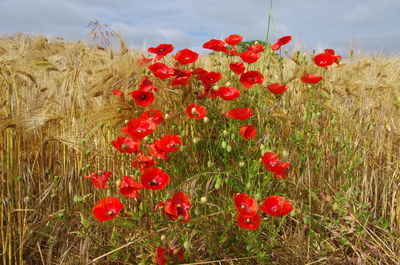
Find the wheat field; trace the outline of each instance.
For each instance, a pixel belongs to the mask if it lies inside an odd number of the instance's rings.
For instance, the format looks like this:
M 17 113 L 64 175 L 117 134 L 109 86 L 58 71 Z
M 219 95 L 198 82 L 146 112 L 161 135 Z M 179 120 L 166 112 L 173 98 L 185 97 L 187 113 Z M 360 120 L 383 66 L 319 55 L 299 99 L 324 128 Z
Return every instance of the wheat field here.
M 93 171 L 106 169 L 114 172 L 113 184 L 119 176 L 134 174 L 127 158 L 115 152 L 110 143 L 120 132 L 121 125 L 141 111 L 139 107 L 112 95 L 113 88 L 130 92 L 146 71 L 137 64 L 141 52 L 130 49 L 121 39 L 120 49 L 91 46 L 83 42 L 67 42 L 20 34 L 0 39 L 0 191 L 1 195 L 0 214 L 1 237 L 0 250 L 0 264 L 152 264 L 155 253 L 155 244 L 185 242 L 187 264 L 400 264 L 400 58 L 350 53 L 340 64 L 324 72 L 325 82 L 315 89 L 300 83 L 296 77 L 307 72 L 323 73 L 311 62 L 312 54 L 290 53 L 282 62 L 270 55 L 266 73 L 271 80 L 282 74 L 290 87 L 285 95 L 275 98 L 258 92 L 256 100 L 260 110 L 255 118 L 261 129 L 256 142 L 249 150 L 258 156 L 261 148 L 272 148 L 282 154 L 292 164 L 286 184 L 272 184 L 268 187 L 285 192 L 294 202 L 295 211 L 282 222 L 275 221 L 255 234 L 245 233 L 237 228 L 231 209 L 233 187 L 227 178 L 235 178 L 235 182 L 247 182 L 233 172 L 255 175 L 259 168 L 223 167 L 215 156 L 215 166 L 206 166 L 212 154 L 203 154 L 196 138 L 207 142 L 207 135 L 216 135 L 218 142 L 224 129 L 210 117 L 209 128 L 191 129 L 182 115 L 182 104 L 189 104 L 195 97 L 191 91 L 161 87 L 151 108 L 167 109 L 170 116 L 162 132 L 178 131 L 186 135 L 185 150 L 172 158 L 182 162 L 169 169 L 175 174 L 174 185 L 188 192 L 195 203 L 192 209 L 194 221 L 183 228 L 169 222 L 150 210 L 165 195 L 147 194 L 143 198 L 149 205 L 127 201 L 126 206 L 138 215 L 132 220 L 120 218 L 111 224 L 99 223 L 91 216 L 92 205 L 109 191 L 95 192 L 84 177 Z M 196 64 L 206 68 L 213 66 L 223 72 L 226 59 L 219 55 L 203 55 Z M 244 157 L 235 149 L 235 157 L 225 159 L 234 165 Z M 208 203 L 203 205 L 198 201 L 206 194 Z M 225 108 L 215 103 L 214 109 Z M 281 72 L 274 66 L 283 65 Z M 222 180 L 222 187 L 214 185 Z M 254 194 L 260 191 L 254 186 Z

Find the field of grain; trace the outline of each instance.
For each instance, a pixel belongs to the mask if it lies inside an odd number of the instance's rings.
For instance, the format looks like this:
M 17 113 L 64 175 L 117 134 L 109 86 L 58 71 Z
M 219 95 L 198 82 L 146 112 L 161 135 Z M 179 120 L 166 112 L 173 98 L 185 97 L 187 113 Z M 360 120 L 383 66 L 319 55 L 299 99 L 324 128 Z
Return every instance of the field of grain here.
M 43 37 L 30 37 L 21 34 L 0 39 L 0 227 L 0 264 L 153 264 L 157 246 L 183 245 L 185 249 L 185 264 L 400 264 L 400 58 L 348 53 L 344 60 L 325 71 L 312 64 L 312 54 L 295 53 L 279 57 L 266 52 L 262 61 L 253 66 L 263 68 L 267 81 L 242 94 L 239 104 L 254 107 L 258 113 L 251 119 L 258 129 L 257 138 L 248 142 L 240 138 L 233 122 L 221 122 L 222 113 L 228 108 L 228 103 L 207 99 L 209 122 L 194 122 L 184 115 L 185 107 L 195 101 L 196 87 L 172 88 L 157 80 L 158 91 L 151 108 L 162 110 L 168 117 L 156 133 L 176 133 L 182 136 L 184 149 L 174 154 L 169 163 L 159 164 L 171 174 L 172 181 L 164 191 L 142 193 L 140 201 L 120 197 L 116 187 L 117 180 L 126 175 L 139 176 L 130 165 L 131 157 L 119 154 L 109 143 L 119 135 L 125 121 L 137 116 L 143 109 L 131 102 L 112 95 L 112 89 L 119 89 L 129 94 L 146 73 L 146 69 L 137 65 L 141 53 L 130 49 L 122 41 L 118 50 L 78 42 L 50 41 Z M 294 211 L 281 219 L 265 218 L 261 228 L 255 231 L 245 231 L 236 225 L 235 208 L 232 197 L 235 192 L 247 192 L 259 200 L 270 194 L 283 194 L 292 200 Z M 176 189 L 190 194 L 192 220 L 188 223 L 173 222 L 152 209 L 157 203 L 169 197 Z M 101 223 L 94 219 L 91 210 L 96 201 L 111 194 L 122 199 L 129 214 Z M 264 151 L 278 152 L 284 161 L 289 161 L 291 165 L 286 181 L 275 181 L 263 167 L 259 159 Z M 223 73 L 222 85 L 228 82 L 240 88 L 225 63 L 231 59 L 218 54 L 202 56 L 195 65 Z M 109 190 L 96 190 L 84 176 L 99 170 L 113 171 Z M 290 87 L 282 96 L 270 95 L 264 85 L 278 80 L 287 82 Z M 324 82 L 315 86 L 305 85 L 297 78 L 307 72 L 324 75 Z M 231 146 L 231 151 L 227 151 L 222 142 Z M 164 62 L 171 63 L 173 57 L 167 57 Z

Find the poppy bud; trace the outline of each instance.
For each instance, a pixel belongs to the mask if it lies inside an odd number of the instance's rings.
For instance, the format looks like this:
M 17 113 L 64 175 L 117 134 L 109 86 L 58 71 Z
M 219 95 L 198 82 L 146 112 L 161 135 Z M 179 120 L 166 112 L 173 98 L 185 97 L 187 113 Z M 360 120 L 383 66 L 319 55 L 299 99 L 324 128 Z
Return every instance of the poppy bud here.
M 203 120 L 203 122 L 207 124 L 209 122 L 209 118 L 208 117 L 204 117 Z
M 224 140 L 221 144 L 221 146 L 223 149 L 227 148 L 227 144 Z
M 116 186 L 119 187 L 121 182 L 121 180 L 117 180 L 116 182 Z
M 55 177 L 54 175 L 54 179 L 57 181 L 61 180 L 60 179 L 60 177 L 56 175 Z
M 235 139 L 235 135 L 236 136 L 233 132 L 231 135 L 231 138 L 232 140 Z
M 111 190 L 109 190 L 111 189 L 107 190 L 107 197 L 110 197 L 111 195 Z
M 17 181 L 22 182 L 23 178 L 22 176 L 18 176 L 17 179 Z
M 207 202 L 207 198 L 204 196 L 200 198 L 200 202 L 202 203 L 206 203 Z
M 164 119 L 166 120 L 170 118 L 168 117 L 170 117 L 168 113 L 164 115 Z
M 85 145 L 86 141 L 87 140 L 81 140 L 80 143 L 81 145 Z
M 225 86 L 230 87 L 231 86 L 231 82 L 227 81 L 225 84 Z
M 224 137 L 225 136 L 229 133 L 225 130 L 223 132 Z
M 146 135 L 143 139 L 143 141 L 147 142 L 150 138 L 147 136 Z
M 161 235 L 160 239 L 163 241 L 167 240 L 166 239 L 166 237 L 163 233 L 163 235 Z
M 252 184 L 250 183 L 252 182 L 248 182 L 246 185 L 246 189 L 251 189 Z
M 192 141 L 193 143 L 197 143 L 199 141 L 198 138 L 194 138 Z
M 288 54 L 288 49 L 285 49 L 285 54 Z
M 207 163 L 208 168 L 211 168 L 214 164 L 210 159 Z
M 219 89 L 220 88 L 216 85 L 212 86 L 212 88 L 214 91 L 218 91 Z
M 196 109 L 194 106 L 191 110 L 192 115 L 196 115 L 197 113 Z
M 104 124 L 103 123 L 99 123 L 98 126 L 101 130 L 104 126 Z
M 227 151 L 227 152 L 231 152 L 232 150 L 232 149 L 231 145 L 229 145 L 226 147 Z
M 215 188 L 216 190 L 220 189 L 221 185 L 221 183 L 217 181 L 215 184 Z
M 246 164 L 242 161 L 240 162 L 239 163 L 239 167 L 244 167 L 245 165 Z
M 124 124 L 128 124 L 129 122 L 129 120 L 125 120 L 124 123 Z
M 122 109 L 121 108 L 117 108 L 116 111 L 119 113 L 121 113 Z

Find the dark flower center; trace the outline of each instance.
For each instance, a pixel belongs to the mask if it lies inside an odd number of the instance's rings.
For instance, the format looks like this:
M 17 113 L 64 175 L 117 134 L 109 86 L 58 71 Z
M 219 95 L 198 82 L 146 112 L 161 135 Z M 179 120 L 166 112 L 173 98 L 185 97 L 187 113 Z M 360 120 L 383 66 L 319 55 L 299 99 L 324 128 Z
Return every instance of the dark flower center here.
M 149 184 L 151 185 L 149 186 L 155 186 L 160 184 L 156 181 L 154 180 L 153 180 L 151 180 Z
M 146 94 L 142 94 L 141 96 L 140 94 L 140 99 L 142 100 L 146 100 L 147 98 Z

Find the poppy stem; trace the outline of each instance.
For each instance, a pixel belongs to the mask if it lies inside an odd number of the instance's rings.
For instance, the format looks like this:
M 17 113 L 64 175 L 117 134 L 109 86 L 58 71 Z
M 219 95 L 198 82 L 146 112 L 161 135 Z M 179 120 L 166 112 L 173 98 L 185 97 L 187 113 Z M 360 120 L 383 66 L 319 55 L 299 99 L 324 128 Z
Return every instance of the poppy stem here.
M 268 44 L 269 36 L 270 26 L 271 22 L 272 12 L 272 8 L 273 0 L 270 0 L 270 3 L 268 15 L 267 33 L 266 34 L 266 41 Z

